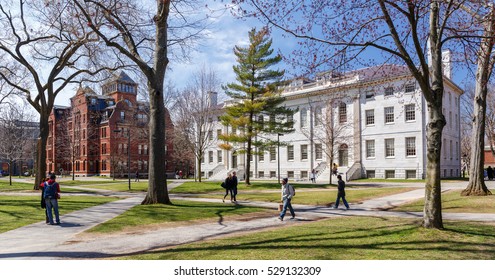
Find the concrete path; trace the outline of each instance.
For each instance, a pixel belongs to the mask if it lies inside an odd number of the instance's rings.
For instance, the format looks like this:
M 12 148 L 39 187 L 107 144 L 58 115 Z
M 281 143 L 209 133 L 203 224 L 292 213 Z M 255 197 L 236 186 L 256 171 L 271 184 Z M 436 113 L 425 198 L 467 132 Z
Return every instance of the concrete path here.
M 175 227 L 154 229 L 139 233 L 119 233 L 81 240 L 78 234 L 96 225 L 119 215 L 128 209 L 140 203 L 143 198 L 141 194 L 122 200 L 73 212 L 61 217 L 62 224 L 58 226 L 49 226 L 41 222 L 0 234 L 0 259 L 92 259 L 112 257 L 203 240 L 228 234 L 294 225 L 323 218 L 347 216 L 370 216 L 416 218 L 422 217 L 422 213 L 383 211 L 376 209 L 388 209 L 406 202 L 424 197 L 424 188 L 412 191 L 366 201 L 361 204 L 351 204 L 351 210 L 335 209 L 303 205 L 294 205 L 296 212 L 296 219 L 280 222 L 275 214 L 271 217 L 258 218 L 247 220 L 226 219 L 219 217 L 217 221 Z M 495 222 L 495 214 L 481 214 L 443 213 L 444 219 L 479 221 L 488 221 Z M 263 207 L 276 209 L 278 203 L 239 201 L 241 205 Z M 183 197 L 171 195 L 171 199 L 184 199 L 197 201 L 220 202 L 220 199 L 214 199 Z M 170 183 L 170 188 L 178 186 L 181 182 Z M 45 240 L 53 240 L 49 245 Z M 450 188 L 444 185 L 444 189 Z

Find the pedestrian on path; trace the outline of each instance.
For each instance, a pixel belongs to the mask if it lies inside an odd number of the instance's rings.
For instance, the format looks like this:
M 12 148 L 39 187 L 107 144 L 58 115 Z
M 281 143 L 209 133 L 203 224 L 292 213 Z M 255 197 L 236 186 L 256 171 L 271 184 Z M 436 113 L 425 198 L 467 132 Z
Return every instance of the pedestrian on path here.
M 233 194 L 233 178 L 231 173 L 228 173 L 227 177 L 224 182 L 224 184 L 226 192 L 224 196 L 222 201 L 225 202 L 225 199 L 230 192 L 231 199 L 231 202 L 233 202 L 234 195 Z
M 59 184 L 55 181 L 56 175 L 52 173 L 49 180 L 44 183 L 44 197 L 46 205 L 46 209 L 48 216 L 50 225 L 58 224 L 59 226 L 60 222 L 58 204 L 58 200 L 60 197 L 59 192 L 60 194 L 60 188 Z M 55 214 L 55 222 L 54 224 L 52 209 Z
M 335 204 L 333 208 L 336 209 L 338 208 L 340 199 L 342 198 L 342 200 L 347 210 L 348 209 L 350 208 L 345 198 L 345 183 L 342 179 L 342 176 L 340 175 L 337 176 L 338 182 L 338 191 L 337 198 Z
M 336 176 L 338 173 L 338 167 L 336 163 L 333 163 L 332 172 L 332 174 Z
M 48 225 L 49 221 L 48 214 L 46 208 L 46 204 L 44 196 L 44 187 L 45 183 L 47 180 L 47 178 L 43 178 L 39 186 L 39 187 L 41 191 L 41 208 L 45 210 L 45 220 Z
M 139 171 L 136 171 L 135 176 L 135 182 L 139 182 Z
M 295 191 L 293 187 L 288 182 L 288 178 L 283 178 L 282 183 L 282 193 L 281 193 L 283 204 L 282 210 L 280 214 L 278 219 L 282 221 L 283 221 L 285 215 L 288 207 L 292 216 L 291 219 L 295 219 L 295 214 L 293 208 L 291 204 L 291 200 L 294 195 L 295 195 Z
M 311 179 L 312 183 L 315 183 L 315 177 L 316 173 L 315 169 L 312 169 L 310 176 L 310 181 Z
M 233 171 L 232 180 L 232 185 L 233 199 L 234 203 L 236 203 L 237 189 L 238 183 L 238 179 L 236 175 L 236 173 L 237 172 Z

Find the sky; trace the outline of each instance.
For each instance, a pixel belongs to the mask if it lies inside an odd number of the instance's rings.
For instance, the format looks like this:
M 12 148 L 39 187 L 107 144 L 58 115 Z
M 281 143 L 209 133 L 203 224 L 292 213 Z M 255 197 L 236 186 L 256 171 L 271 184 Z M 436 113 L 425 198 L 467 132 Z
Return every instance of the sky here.
M 234 45 L 248 46 L 249 42 L 248 37 L 249 30 L 254 27 L 258 29 L 264 26 L 259 20 L 254 18 L 246 19 L 239 19 L 234 17 L 228 10 L 211 19 L 211 23 L 204 39 L 200 41 L 198 45 L 190 56 L 189 62 L 171 60 L 166 75 L 166 80 L 171 83 L 178 90 L 180 90 L 188 85 L 193 75 L 204 65 L 208 69 L 210 68 L 217 73 L 222 85 L 235 81 L 235 75 L 231 67 L 236 64 L 236 58 L 233 52 Z M 288 36 L 282 36 L 282 32 L 274 29 L 271 34 L 273 41 L 272 47 L 276 53 L 280 52 L 287 55 L 298 46 L 295 38 Z M 58 105 L 69 106 L 69 98 L 75 94 L 75 88 L 68 87 L 64 92 L 60 93 L 55 102 Z M 454 81 L 461 85 L 465 75 L 454 70 Z M 213 4 L 209 2 L 210 8 L 215 8 L 222 7 L 224 3 L 216 2 Z M 281 69 L 287 69 L 292 68 L 283 62 L 277 66 Z M 226 98 L 220 88 L 219 93 L 219 100 Z M 101 93 L 100 89 L 96 87 L 96 92 Z M 285 78 L 291 78 L 288 74 Z

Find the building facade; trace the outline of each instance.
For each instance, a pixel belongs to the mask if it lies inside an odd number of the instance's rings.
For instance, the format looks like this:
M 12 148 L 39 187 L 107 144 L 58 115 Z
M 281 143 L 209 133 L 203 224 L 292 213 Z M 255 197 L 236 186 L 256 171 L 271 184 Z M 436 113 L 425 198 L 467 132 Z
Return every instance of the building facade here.
M 411 178 L 420 179 L 426 176 L 426 126 L 429 121 L 426 102 L 418 85 L 406 67 L 395 65 L 382 65 L 344 73 L 327 72 L 318 74 L 314 80 L 302 78 L 293 80 L 283 88 L 282 94 L 286 99 L 284 106 L 299 110 L 291 117 L 295 121 L 294 132 L 286 135 L 262 135 L 258 136 L 280 141 L 280 145 L 274 146 L 250 159 L 252 168 L 250 178 L 267 178 L 288 177 L 297 180 L 308 180 L 310 172 L 314 169 L 318 178 L 330 178 L 331 162 L 338 164 L 338 171 L 347 180 L 362 178 Z M 445 91 L 443 99 L 443 111 L 447 124 L 443 129 L 441 169 L 442 177 L 459 177 L 461 172 L 460 137 L 460 96 L 464 92 L 447 77 L 445 77 Z M 227 172 L 236 170 L 243 175 L 246 158 L 243 154 L 236 155 L 236 148 L 226 151 L 219 148 L 219 142 L 209 146 L 202 164 L 203 176 L 213 179 L 222 179 Z M 228 132 L 230 128 L 216 122 L 216 134 Z M 218 108 L 228 106 L 228 103 L 218 104 Z M 218 115 L 223 114 L 223 110 L 217 109 Z M 261 119 L 268 116 L 256 116 Z
M 142 177 L 147 177 L 149 161 L 149 142 L 148 125 L 149 105 L 137 100 L 137 84 L 125 73 L 121 72 L 119 76 L 113 78 L 103 85 L 101 95 L 95 93 L 91 88 L 79 88 L 70 101 L 70 107 L 55 106 L 49 118 L 50 131 L 47 148 L 47 170 L 61 174 L 73 174 L 77 176 L 95 176 L 134 177 L 137 171 Z M 166 117 L 166 135 L 173 135 L 173 126 L 167 110 Z M 165 161 L 170 162 L 169 157 L 173 151 L 172 141 L 168 139 L 166 145 L 167 155 Z M 167 175 L 173 174 L 174 167 L 167 164 Z

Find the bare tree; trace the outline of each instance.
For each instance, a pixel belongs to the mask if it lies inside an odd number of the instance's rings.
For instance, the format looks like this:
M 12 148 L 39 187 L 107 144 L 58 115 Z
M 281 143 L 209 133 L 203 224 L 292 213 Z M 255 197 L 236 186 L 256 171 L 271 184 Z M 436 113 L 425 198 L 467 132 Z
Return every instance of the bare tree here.
M 11 87 L 25 98 L 38 113 L 40 117 L 40 133 L 37 146 L 36 177 L 34 188 L 38 188 L 38 183 L 46 172 L 46 148 L 49 131 L 48 119 L 53 107 L 57 95 L 71 83 L 78 83 L 90 77 L 92 82 L 99 74 L 111 68 L 101 67 L 94 58 L 104 56 L 104 52 L 98 46 L 98 39 L 93 31 L 87 27 L 87 22 L 79 17 L 74 16 L 75 10 L 69 1 L 34 1 L 20 0 L 16 1 L 3 1 L 0 5 L 0 55 L 4 58 L 3 63 L 0 67 L 0 76 Z
M 12 165 L 17 162 L 21 162 L 25 157 L 28 151 L 30 138 L 28 127 L 24 126 L 24 122 L 32 121 L 33 117 L 31 116 L 26 108 L 18 105 L 8 104 L 1 107 L 0 114 L 0 159 L 3 159 L 7 161 L 9 168 L 9 184 L 12 185 Z M 22 172 L 22 165 L 19 171 Z
M 323 102 L 309 102 L 312 111 L 313 125 L 311 125 L 307 128 L 303 128 L 301 131 L 312 143 L 317 142 L 321 143 L 324 147 L 323 151 L 329 160 L 328 165 L 332 167 L 339 150 L 338 147 L 349 142 L 352 138 L 353 134 L 352 133 L 353 123 L 348 117 L 346 111 L 342 112 L 342 104 L 346 106 L 345 100 L 351 97 L 345 97 L 339 93 L 324 99 Z M 330 173 L 329 180 L 330 185 L 332 182 L 332 173 Z
M 369 1 L 363 0 L 343 1 L 320 1 L 309 4 L 298 1 L 279 1 L 276 6 L 266 0 L 252 0 L 248 1 L 234 1 L 242 6 L 238 11 L 242 16 L 253 11 L 242 5 L 250 4 L 256 15 L 269 24 L 305 41 L 303 50 L 309 68 L 313 70 L 323 65 L 338 65 L 352 61 L 362 62 L 359 56 L 369 48 L 373 48 L 389 56 L 389 60 L 395 59 L 406 65 L 418 83 L 426 101 L 428 112 L 427 137 L 427 160 L 423 228 L 443 228 L 441 201 L 441 174 L 440 169 L 442 132 L 446 122 L 442 110 L 442 101 L 444 90 L 444 84 L 442 68 L 442 50 L 449 40 L 458 39 L 458 34 L 452 34 L 450 23 L 459 7 L 454 1 L 389 1 L 385 0 Z
M 148 192 L 142 204 L 171 203 L 168 194 L 166 179 L 165 150 L 165 129 L 164 84 L 165 74 L 169 60 L 169 55 L 181 56 L 200 35 L 204 28 L 202 18 L 194 18 L 194 13 L 198 7 L 198 2 L 194 0 L 185 1 L 153 1 L 156 5 L 155 9 L 151 8 L 150 2 L 127 0 L 112 0 L 108 1 L 88 0 L 83 1 L 73 0 L 79 10 L 79 14 L 106 45 L 116 50 L 123 56 L 133 62 L 146 78 L 150 105 L 149 133 L 150 137 L 150 159 Z M 171 51 L 178 46 L 178 52 Z
M 461 195 L 486 195 L 491 194 L 484 182 L 484 178 L 483 174 L 484 166 L 485 129 L 487 108 L 487 95 L 489 82 L 495 62 L 495 54 L 494 50 L 495 44 L 495 9 L 493 1 L 480 1 L 480 3 L 476 3 L 469 7 L 467 2 L 461 6 L 469 14 L 476 23 L 482 27 L 482 31 L 480 31 L 480 41 L 476 56 L 477 63 L 475 89 L 473 106 L 472 131 L 469 172 L 469 182 L 467 188 L 461 192 Z M 472 33 L 467 40 L 472 40 Z
M 173 112 L 176 127 L 175 134 L 175 158 L 183 158 L 185 154 L 192 154 L 196 163 L 196 173 L 201 183 L 201 160 L 204 158 L 206 149 L 210 147 L 215 143 L 213 133 L 214 125 L 213 118 L 218 115 L 218 109 L 212 101 L 216 99 L 217 92 L 220 87 L 220 83 L 215 71 L 207 68 L 203 65 L 191 78 L 189 86 L 182 91 L 180 97 L 176 101 Z

